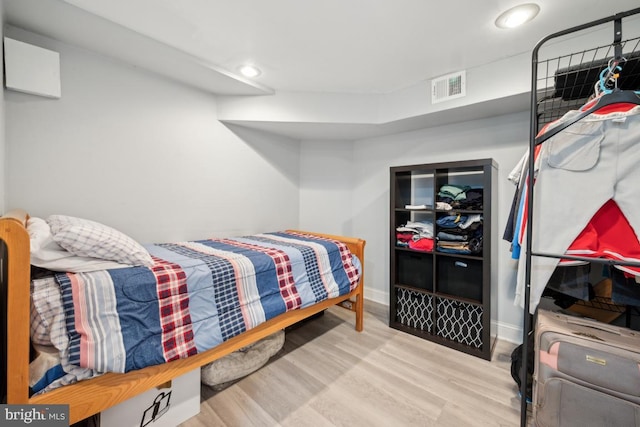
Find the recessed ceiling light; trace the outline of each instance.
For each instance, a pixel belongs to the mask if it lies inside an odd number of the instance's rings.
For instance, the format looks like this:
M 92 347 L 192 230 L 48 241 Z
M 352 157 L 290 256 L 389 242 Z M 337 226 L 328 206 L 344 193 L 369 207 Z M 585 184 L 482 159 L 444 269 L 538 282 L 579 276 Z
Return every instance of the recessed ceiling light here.
M 534 3 L 527 3 L 511 8 L 500 15 L 495 21 L 495 25 L 500 28 L 514 28 L 523 24 L 533 19 L 540 11 L 540 7 Z
M 243 65 L 239 67 L 239 70 L 242 75 L 249 78 L 253 78 L 259 76 L 261 73 L 260 69 L 252 65 Z

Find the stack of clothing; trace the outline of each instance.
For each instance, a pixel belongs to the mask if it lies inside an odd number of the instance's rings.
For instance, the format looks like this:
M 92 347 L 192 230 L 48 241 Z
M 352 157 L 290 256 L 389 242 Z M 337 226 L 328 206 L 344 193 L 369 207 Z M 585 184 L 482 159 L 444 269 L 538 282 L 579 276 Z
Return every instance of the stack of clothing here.
M 437 251 L 447 253 L 474 255 L 479 255 L 482 251 L 482 241 L 483 237 L 482 222 L 482 215 L 478 214 L 466 215 L 457 214 L 443 216 L 437 219 L 436 223 L 438 227 L 437 240 Z
M 483 207 L 483 188 L 479 187 L 462 186 L 446 184 L 440 187 L 437 196 L 437 208 L 445 210 L 456 209 L 476 209 L 481 210 Z
M 396 228 L 396 245 L 402 247 L 407 247 L 415 250 L 431 252 L 434 246 L 433 223 L 428 220 L 425 221 L 408 221 L 406 224 Z

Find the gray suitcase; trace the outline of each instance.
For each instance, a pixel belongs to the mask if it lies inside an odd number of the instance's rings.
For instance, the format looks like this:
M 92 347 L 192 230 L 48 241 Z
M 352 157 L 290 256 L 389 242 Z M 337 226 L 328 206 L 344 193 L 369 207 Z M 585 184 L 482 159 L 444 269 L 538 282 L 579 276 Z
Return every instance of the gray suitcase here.
M 640 426 L 640 332 L 587 319 L 539 309 L 535 328 L 535 364 L 533 386 L 533 416 L 536 426 L 545 427 L 558 426 L 565 427 Z

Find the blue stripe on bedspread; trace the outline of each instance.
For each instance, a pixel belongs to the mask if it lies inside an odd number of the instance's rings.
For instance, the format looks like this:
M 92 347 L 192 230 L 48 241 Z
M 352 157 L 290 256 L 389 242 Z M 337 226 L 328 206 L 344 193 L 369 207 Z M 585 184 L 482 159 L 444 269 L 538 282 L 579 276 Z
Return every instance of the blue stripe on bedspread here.
M 109 270 L 117 302 L 117 309 L 121 324 L 128 326 L 121 331 L 124 346 L 126 350 L 125 371 L 136 369 L 153 364 L 165 363 L 162 350 L 160 319 L 155 277 L 148 268 L 140 267 L 133 268 Z
M 80 336 L 75 327 L 75 320 L 73 300 L 73 294 L 69 277 L 63 273 L 56 273 L 55 276 L 60 287 L 64 313 L 67 331 L 70 339 L 68 350 L 69 363 L 80 366 Z

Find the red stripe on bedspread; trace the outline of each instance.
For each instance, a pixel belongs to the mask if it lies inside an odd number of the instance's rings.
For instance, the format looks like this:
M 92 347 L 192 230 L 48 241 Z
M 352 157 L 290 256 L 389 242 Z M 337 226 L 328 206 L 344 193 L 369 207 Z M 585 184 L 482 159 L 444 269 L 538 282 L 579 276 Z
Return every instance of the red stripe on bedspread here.
M 302 300 L 297 291 L 291 268 L 291 264 L 288 255 L 284 252 L 276 249 L 250 244 L 228 239 L 220 239 L 219 241 L 238 247 L 254 250 L 268 255 L 274 262 L 280 293 L 287 311 L 297 309 L 301 306 Z
M 341 259 L 350 283 L 350 289 L 351 291 L 355 289 L 357 285 L 360 278 L 360 273 L 354 264 L 351 257 L 351 253 L 347 246 L 343 242 L 333 241 L 338 245 L 341 256 Z
M 151 268 L 156 278 L 160 320 L 162 331 L 162 343 L 165 360 L 169 361 L 187 357 L 196 354 L 197 350 L 195 345 L 189 309 L 189 299 L 185 273 L 180 266 L 154 257 L 155 264 Z
M 83 301 L 87 301 L 85 294 L 86 294 L 84 285 L 76 274 L 68 274 L 67 276 L 70 282 L 72 289 L 72 293 L 74 312 L 75 328 L 80 337 L 80 366 L 91 366 L 95 358 L 94 346 L 96 339 L 90 325 L 86 320 L 92 318 L 88 313 L 88 305 Z

